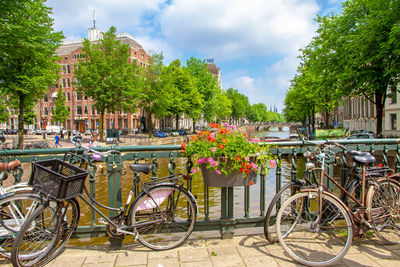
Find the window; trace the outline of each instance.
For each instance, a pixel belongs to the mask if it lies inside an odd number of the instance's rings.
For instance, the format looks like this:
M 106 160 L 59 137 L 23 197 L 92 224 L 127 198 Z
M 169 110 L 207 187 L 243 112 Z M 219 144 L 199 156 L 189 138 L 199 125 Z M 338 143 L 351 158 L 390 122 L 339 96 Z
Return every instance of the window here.
M 390 120 L 391 126 L 391 130 L 397 130 L 397 114 L 390 114 Z
M 86 106 L 84 106 L 84 114 L 88 114 L 88 107 Z
M 393 93 L 393 90 L 390 94 L 391 102 L 391 104 L 396 104 L 397 102 L 397 92 L 395 89 Z
M 64 75 L 66 72 L 66 66 L 64 65 L 62 65 L 62 74 Z
M 70 86 L 70 80 L 71 79 L 67 78 L 67 88 L 71 87 Z
M 48 115 L 48 111 L 47 107 L 44 107 L 43 109 L 43 113 L 44 115 Z
M 50 107 L 50 111 L 53 116 L 54 113 L 54 107 Z
M 96 111 L 94 107 L 95 106 L 91 106 L 91 114 L 94 115 L 96 114 Z
M 77 106 L 76 109 L 77 116 L 78 115 L 82 115 L 82 107 L 81 106 Z
M 70 101 L 71 100 L 70 97 L 70 92 L 67 92 L 67 100 Z
M 64 85 L 62 85 L 64 89 L 66 87 L 66 83 L 65 79 L 62 79 L 62 83 Z
M 70 65 L 67 65 L 67 72 L 69 75 L 70 71 Z
M 76 93 L 76 100 L 78 101 L 82 100 L 82 96 L 81 93 L 77 92 Z
M 44 102 L 47 102 L 48 100 L 47 95 L 45 95 L 44 100 Z

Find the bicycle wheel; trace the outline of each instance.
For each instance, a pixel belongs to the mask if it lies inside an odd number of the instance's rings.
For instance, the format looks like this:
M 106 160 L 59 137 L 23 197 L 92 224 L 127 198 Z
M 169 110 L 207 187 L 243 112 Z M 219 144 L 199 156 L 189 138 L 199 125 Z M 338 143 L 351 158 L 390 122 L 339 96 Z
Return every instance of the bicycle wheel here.
M 80 209 L 78 201 L 74 198 L 75 199 L 70 199 L 64 202 L 60 202 L 61 207 L 60 211 L 62 212 L 60 226 L 60 231 L 58 235 L 58 238 L 55 243 L 53 247 L 46 257 L 41 261 L 41 265 L 47 264 L 58 256 L 64 251 L 66 246 L 68 243 L 70 238 L 75 231 L 79 223 L 80 213 Z
M 362 184 L 360 180 L 354 179 L 348 184 L 347 188 L 345 188 L 348 193 L 357 200 L 362 203 L 361 197 L 362 191 L 361 193 L 362 189 L 361 186 Z M 341 195 L 340 198 L 347 207 L 354 212 L 359 206 L 356 202 L 349 197 L 344 191 L 341 191 Z
M 12 192 L 4 195 L 0 197 L 0 256 L 10 259 L 11 255 L 12 246 L 16 235 L 26 218 L 30 215 L 41 202 L 40 198 L 37 194 L 33 194 L 31 190 L 21 190 L 17 192 Z
M 36 209 L 25 221 L 21 227 L 15 239 L 12 249 L 11 259 L 14 266 L 42 266 L 47 262 L 43 261 L 46 258 L 57 243 L 59 239 L 59 235 L 61 231 L 58 223 L 60 214 L 61 214 L 57 208 L 57 202 L 45 202 Z
M 281 189 L 274 197 L 268 207 L 266 214 L 264 218 L 264 234 L 266 238 L 270 243 L 274 243 L 278 241 L 276 233 L 276 226 L 275 228 L 277 211 L 288 198 L 297 193 L 302 186 L 301 182 L 291 182 L 282 187 Z
M 170 185 L 160 185 L 149 189 L 147 194 L 142 193 L 134 202 L 131 211 L 131 222 L 138 239 L 141 244 L 154 250 L 164 250 L 174 248 L 182 244 L 189 236 L 193 230 L 196 219 L 196 207 L 191 197 L 182 189 L 176 186 Z
M 278 213 L 276 225 L 279 242 L 292 259 L 302 264 L 313 266 L 324 266 L 333 264 L 340 260 L 347 252 L 352 242 L 353 232 L 351 220 L 347 212 L 337 200 L 326 194 L 322 194 L 322 214 L 319 210 L 320 204 L 320 195 L 316 192 L 302 192 L 291 197 L 284 203 Z
M 400 187 L 398 183 L 387 179 L 380 179 L 377 185 L 371 185 L 367 194 L 367 215 L 369 220 L 376 235 L 383 241 L 388 244 L 400 244 Z

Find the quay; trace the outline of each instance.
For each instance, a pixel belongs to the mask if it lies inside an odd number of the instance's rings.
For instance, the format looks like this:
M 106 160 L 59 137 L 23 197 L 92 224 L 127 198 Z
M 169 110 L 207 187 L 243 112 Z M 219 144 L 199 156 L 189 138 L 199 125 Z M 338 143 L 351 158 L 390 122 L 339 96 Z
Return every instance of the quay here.
M 194 232 L 182 246 L 171 250 L 163 251 L 154 251 L 144 247 L 140 243 L 136 242 L 125 244 L 119 249 L 111 249 L 109 245 L 87 246 L 68 246 L 66 251 L 46 266 L 51 267 L 174 267 L 249 267 L 302 266 L 294 262 L 285 254 L 283 248 L 278 244 L 269 244 L 261 232 L 262 228 L 252 229 L 253 234 L 240 231 L 231 239 L 221 239 L 217 233 Z M 355 239 L 349 251 L 341 262 L 333 266 L 360 267 L 400 267 L 400 245 L 390 246 L 382 245 L 377 238 L 368 239 L 363 237 L 362 239 Z M 4 260 L 0 260 L 0 266 L 11 267 L 11 262 Z

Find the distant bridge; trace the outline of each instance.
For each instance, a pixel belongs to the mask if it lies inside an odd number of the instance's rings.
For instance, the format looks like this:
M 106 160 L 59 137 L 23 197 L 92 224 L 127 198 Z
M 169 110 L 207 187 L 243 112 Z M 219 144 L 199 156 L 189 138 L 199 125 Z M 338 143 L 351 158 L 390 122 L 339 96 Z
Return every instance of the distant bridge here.
M 281 131 L 285 128 L 285 127 L 289 129 L 289 131 L 298 130 L 296 129 L 302 125 L 298 123 L 278 123 L 270 122 L 272 123 L 268 123 L 253 125 L 248 125 L 247 128 L 248 130 L 253 131 L 267 131 L 273 128 L 278 128 L 280 132 Z

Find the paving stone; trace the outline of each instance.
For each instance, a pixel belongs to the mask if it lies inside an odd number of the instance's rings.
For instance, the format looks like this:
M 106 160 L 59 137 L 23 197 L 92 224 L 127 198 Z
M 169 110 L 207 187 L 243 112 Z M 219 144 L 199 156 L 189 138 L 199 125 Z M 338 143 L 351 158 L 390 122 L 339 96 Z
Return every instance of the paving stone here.
M 271 256 L 258 256 L 256 257 L 243 257 L 243 260 L 246 266 L 253 267 L 266 267 L 264 266 L 272 267 L 279 266 L 277 261 Z
M 190 262 L 185 262 L 181 263 L 181 267 L 213 267 L 213 265 L 211 259 L 207 260 L 203 260 Z
M 148 259 L 165 259 L 174 258 L 178 258 L 178 250 L 176 249 L 172 250 L 160 251 L 153 251 L 148 253 Z
M 110 254 L 99 254 L 101 255 L 92 256 L 88 256 L 84 262 L 84 264 L 99 263 L 112 263 L 114 264 L 116 260 L 116 255 Z
M 114 267 L 114 263 L 108 262 L 102 262 L 100 263 L 94 263 L 84 264 L 83 267 Z
M 216 254 L 217 256 L 224 255 L 238 254 L 238 250 L 237 250 L 236 246 L 222 246 L 220 247 L 212 247 L 208 249 L 211 257 L 213 255 L 211 254 Z
M 147 266 L 150 267 L 175 267 L 179 266 L 179 262 L 178 258 L 151 258 L 153 259 L 149 259 L 148 262 Z
M 87 257 L 79 256 L 74 257 L 68 256 L 70 257 L 58 257 L 48 264 L 47 266 L 52 267 L 59 267 L 72 266 L 76 267 L 81 266 L 83 265 L 86 258 Z
M 368 255 L 369 257 L 383 259 L 390 259 L 399 255 L 395 253 L 391 250 L 387 249 L 388 248 L 384 246 L 372 245 L 363 245 L 359 247 L 359 249 L 360 251 Z
M 379 264 L 385 267 L 396 267 L 400 266 L 400 258 L 397 258 L 393 259 L 381 259 L 383 260 L 379 259 L 378 262 Z
M 245 266 L 243 261 L 241 257 L 239 255 L 235 254 L 225 254 L 227 255 L 213 256 L 212 255 L 211 260 L 214 266 L 223 267 L 229 267 L 233 266 L 237 267 L 241 266 Z
M 381 266 L 379 263 L 372 259 L 364 253 L 360 253 L 360 254 L 349 255 L 345 255 L 345 256 L 342 260 L 347 266 L 352 267 L 365 267 L 370 266 L 372 267 Z
M 269 255 L 269 253 L 265 246 L 255 247 L 257 246 L 238 246 L 236 247 L 241 257 L 260 256 L 264 256 Z
M 182 249 L 178 251 L 180 262 L 196 261 L 205 260 L 209 260 L 210 257 L 209 254 L 208 250 L 205 248 L 201 248 L 197 249 Z
M 124 253 L 121 253 L 117 254 L 117 257 L 115 265 L 118 266 L 123 266 L 142 265 L 146 265 L 147 263 L 147 257 L 148 257 L 147 253 L 137 252 L 128 252 Z

